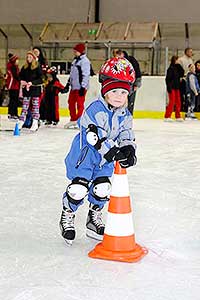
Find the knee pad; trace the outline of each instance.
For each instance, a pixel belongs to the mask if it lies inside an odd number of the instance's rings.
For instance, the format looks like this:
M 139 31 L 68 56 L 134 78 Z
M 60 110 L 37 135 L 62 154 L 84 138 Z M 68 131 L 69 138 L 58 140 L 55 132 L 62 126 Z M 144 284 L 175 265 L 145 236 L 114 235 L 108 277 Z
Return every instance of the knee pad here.
M 111 183 L 108 177 L 98 177 L 93 181 L 92 188 L 92 193 L 93 197 L 97 200 L 100 200 L 105 201 L 110 199 L 108 198 L 110 194 L 111 188 Z
M 72 180 L 71 184 L 69 184 L 66 190 L 66 194 L 69 202 L 70 202 L 73 204 L 79 204 L 86 196 L 88 192 L 88 182 L 86 179 L 77 177 Z

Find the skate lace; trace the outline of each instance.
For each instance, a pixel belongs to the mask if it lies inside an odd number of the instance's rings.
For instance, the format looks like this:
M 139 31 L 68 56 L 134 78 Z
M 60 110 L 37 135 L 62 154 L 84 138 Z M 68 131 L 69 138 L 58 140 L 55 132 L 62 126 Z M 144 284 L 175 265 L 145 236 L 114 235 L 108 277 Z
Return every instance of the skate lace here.
M 102 219 L 102 213 L 101 211 L 97 211 L 93 210 L 92 213 L 92 220 L 97 227 L 105 226 L 104 225 Z
M 66 212 L 63 212 L 61 219 L 63 228 L 66 229 L 70 227 L 74 227 L 74 214 Z

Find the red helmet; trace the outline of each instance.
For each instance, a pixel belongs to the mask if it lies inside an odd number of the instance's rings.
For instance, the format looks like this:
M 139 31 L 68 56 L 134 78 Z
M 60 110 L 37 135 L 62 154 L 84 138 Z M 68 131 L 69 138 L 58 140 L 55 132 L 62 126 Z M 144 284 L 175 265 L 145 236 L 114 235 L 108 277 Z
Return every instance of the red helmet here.
M 115 57 L 116 58 L 112 58 L 106 61 L 102 66 L 99 73 L 99 82 L 101 83 L 107 79 L 111 78 L 116 80 L 119 81 L 123 81 L 127 82 L 131 84 L 135 81 L 135 72 L 132 65 L 127 59 Z

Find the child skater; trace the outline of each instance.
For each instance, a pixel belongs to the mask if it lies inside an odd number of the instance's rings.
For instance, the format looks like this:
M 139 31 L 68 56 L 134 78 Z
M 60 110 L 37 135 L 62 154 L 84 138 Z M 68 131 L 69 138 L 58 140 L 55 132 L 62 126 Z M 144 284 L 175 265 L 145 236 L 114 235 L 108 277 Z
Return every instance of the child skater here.
M 47 70 L 47 82 L 48 82 L 45 88 L 44 94 L 45 112 L 45 118 L 46 120 L 45 125 L 49 125 L 54 124 L 52 125 L 57 125 L 59 121 L 59 99 L 58 94 L 61 93 L 59 92 L 64 93 L 68 91 L 65 91 L 65 88 L 60 82 L 56 75 L 57 75 L 56 69 L 55 67 L 51 67 L 51 68 Z
M 136 148 L 134 134 L 132 130 L 132 117 L 127 108 L 128 98 L 131 86 L 135 79 L 135 73 L 131 64 L 125 58 L 112 58 L 104 63 L 99 74 L 99 80 L 101 84 L 101 95 L 99 99 L 92 102 L 85 110 L 79 122 L 80 132 L 75 137 L 72 143 L 71 148 L 65 160 L 67 178 L 72 181 L 67 187 L 63 197 L 63 208 L 60 221 L 60 226 L 62 235 L 66 242 L 71 245 L 76 236 L 74 224 L 75 216 L 76 211 L 83 202 L 84 198 L 88 195 L 89 209 L 86 225 L 86 235 L 95 239 L 102 240 L 104 232 L 104 226 L 101 216 L 101 212 L 105 204 L 109 199 L 111 183 L 109 178 L 112 176 L 114 168 L 114 161 L 119 161 L 122 168 L 127 168 L 136 164 L 136 157 L 135 152 Z
M 195 106 L 195 102 L 196 98 L 200 92 L 200 87 L 195 72 L 195 66 L 194 64 L 190 64 L 188 68 L 189 70 L 186 77 L 186 90 L 188 105 L 188 110 L 185 116 L 186 119 L 189 120 L 197 120 L 197 119 L 194 113 Z

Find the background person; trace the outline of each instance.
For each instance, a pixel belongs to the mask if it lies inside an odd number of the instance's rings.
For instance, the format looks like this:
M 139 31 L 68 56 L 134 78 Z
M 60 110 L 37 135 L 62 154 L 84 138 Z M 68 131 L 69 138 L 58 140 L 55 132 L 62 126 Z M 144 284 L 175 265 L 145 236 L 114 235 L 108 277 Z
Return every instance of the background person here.
M 45 86 L 44 93 L 43 98 L 44 96 L 45 110 L 45 125 L 49 125 L 53 124 L 55 126 L 58 124 L 59 120 L 59 98 L 58 96 L 60 92 L 62 93 L 66 92 L 64 87 L 60 82 L 56 75 L 57 75 L 56 67 L 51 67 L 47 72 L 47 85 Z
M 21 129 L 24 123 L 28 110 L 30 104 L 31 102 L 31 112 L 33 119 L 32 125 L 30 129 L 31 131 L 35 131 L 38 129 L 39 111 L 39 101 L 41 94 L 41 87 L 43 82 L 42 79 L 42 71 L 36 57 L 35 53 L 32 51 L 28 51 L 26 57 L 26 62 L 24 66 L 22 68 L 20 72 L 21 87 L 22 89 L 23 101 L 22 110 L 19 122 L 19 129 Z
M 200 60 L 199 60 L 195 62 L 195 73 L 198 81 L 199 87 L 200 85 Z M 195 111 L 200 112 L 200 94 L 198 94 L 198 96 L 196 98 Z
M 168 69 L 167 70 L 166 78 L 165 78 L 167 89 L 169 101 L 168 105 L 167 105 L 165 114 L 164 119 L 166 121 L 172 121 L 171 116 L 174 109 L 175 107 L 175 117 L 177 121 L 183 121 L 183 120 L 180 113 L 181 109 L 181 100 L 180 91 L 181 79 L 184 75 L 184 71 L 180 64 L 178 62 L 178 56 L 172 56 L 170 65 Z
M 81 116 L 83 112 L 86 94 L 89 86 L 89 82 L 90 74 L 91 64 L 85 53 L 85 45 L 81 43 L 74 46 L 73 50 L 73 54 L 74 52 L 75 57 L 72 63 L 71 68 L 70 74 L 68 82 L 66 86 L 66 90 L 69 90 L 71 87 L 68 100 L 69 111 L 70 113 L 70 122 L 69 122 L 63 127 L 66 128 L 70 128 L 77 127 L 77 121 Z
M 178 62 L 182 67 L 184 70 L 184 76 L 181 81 L 180 91 L 181 93 L 181 111 L 185 111 L 185 113 L 188 109 L 187 104 L 186 86 L 186 76 L 188 72 L 188 69 L 189 65 L 193 64 L 193 58 L 192 60 L 193 52 L 192 48 L 189 47 L 184 50 L 184 55 L 180 57 L 179 56 Z
M 5 76 L 0 68 L 0 106 L 3 104 L 5 87 Z
M 131 63 L 134 69 L 135 73 L 135 78 L 136 78 L 132 86 L 131 92 L 130 93 L 128 97 L 128 108 L 131 114 L 133 115 L 134 108 L 136 96 L 136 93 L 137 89 L 141 87 L 142 81 L 142 77 L 140 67 L 138 62 L 135 57 L 131 56 L 129 56 L 127 52 L 119 49 L 120 50 L 116 50 L 116 56 L 119 57 L 123 58 L 124 57 Z
M 192 64 L 190 65 L 189 66 L 189 71 L 186 78 L 186 90 L 188 105 L 188 110 L 185 116 L 187 120 L 188 119 L 192 119 L 196 120 L 197 119 L 194 113 L 195 105 L 195 101 L 200 91 L 200 87 L 195 73 L 195 66 L 196 65 Z
M 19 65 L 18 67 L 19 61 L 19 57 L 16 55 L 10 53 L 8 54 L 9 60 L 7 64 L 6 82 L 6 86 L 8 90 L 9 94 L 8 114 L 8 117 L 11 121 L 12 119 L 14 120 L 18 119 L 18 113 L 19 93 L 20 84 L 19 73 Z
M 42 76 L 44 87 L 47 82 L 47 77 L 46 75 L 48 67 L 48 63 L 46 57 L 45 57 L 41 48 L 37 46 L 33 47 L 33 52 L 34 52 L 36 56 L 40 66 L 42 70 Z M 46 108 L 44 101 L 43 93 L 44 91 L 42 87 L 42 91 L 41 96 L 39 100 L 39 104 L 40 120 L 45 120 L 45 106 Z

